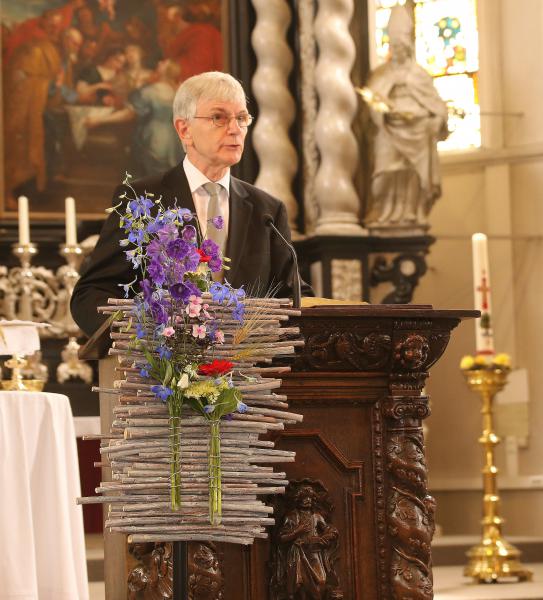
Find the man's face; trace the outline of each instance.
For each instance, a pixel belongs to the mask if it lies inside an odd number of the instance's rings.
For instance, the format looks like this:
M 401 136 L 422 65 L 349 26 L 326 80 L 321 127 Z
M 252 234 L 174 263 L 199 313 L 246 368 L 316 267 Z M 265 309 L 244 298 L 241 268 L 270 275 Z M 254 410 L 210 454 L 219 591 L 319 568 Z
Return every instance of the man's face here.
M 237 102 L 201 99 L 197 104 L 196 117 L 210 117 L 214 115 L 223 115 L 230 118 L 226 126 L 218 127 L 209 118 L 178 119 L 175 124 L 179 137 L 185 145 L 188 158 L 199 170 L 208 176 L 212 173 L 225 172 L 227 168 L 239 162 L 243 152 L 247 128 L 240 127 L 234 117 L 248 113 L 245 102 Z

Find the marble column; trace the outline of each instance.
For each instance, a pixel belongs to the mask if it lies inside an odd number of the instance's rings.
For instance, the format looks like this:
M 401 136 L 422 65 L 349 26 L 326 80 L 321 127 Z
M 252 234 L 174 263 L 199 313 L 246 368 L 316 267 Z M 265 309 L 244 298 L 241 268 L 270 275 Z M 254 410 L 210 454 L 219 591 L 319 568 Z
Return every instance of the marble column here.
M 353 12 L 353 0 L 320 0 L 315 21 L 315 35 L 319 50 L 319 55 L 316 67 L 316 86 L 320 103 L 316 124 L 316 140 L 321 159 L 315 182 L 315 190 L 318 207 L 318 217 L 315 231 L 316 235 L 363 235 L 365 231 L 360 224 L 360 201 L 354 186 L 353 179 L 358 160 L 358 145 L 351 126 L 357 107 L 357 99 L 350 77 L 355 58 L 355 45 L 348 28 Z
M 257 19 L 252 35 L 252 43 L 257 59 L 257 68 L 252 81 L 252 88 L 259 107 L 259 116 L 254 128 L 253 142 L 260 164 L 260 169 L 255 184 L 262 189 L 283 201 L 286 206 L 293 238 L 299 237 L 296 224 L 298 209 L 297 203 L 292 191 L 292 181 L 298 166 L 298 161 L 296 151 L 289 137 L 289 129 L 294 119 L 295 111 L 294 101 L 288 87 L 288 79 L 293 63 L 293 57 L 286 40 L 286 33 L 291 21 L 291 12 L 287 0 L 252 0 Z

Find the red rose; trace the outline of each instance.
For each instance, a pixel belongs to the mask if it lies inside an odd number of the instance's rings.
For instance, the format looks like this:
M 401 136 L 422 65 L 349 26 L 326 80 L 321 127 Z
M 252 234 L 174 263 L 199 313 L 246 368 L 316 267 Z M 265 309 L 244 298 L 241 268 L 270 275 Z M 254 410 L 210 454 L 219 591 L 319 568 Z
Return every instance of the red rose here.
M 200 256 L 200 263 L 208 263 L 211 258 L 209 255 L 205 254 L 205 253 L 202 249 L 198 248 L 196 250 L 197 252 Z
M 224 360 L 220 360 L 214 359 L 211 363 L 205 364 L 200 365 L 198 369 L 199 374 L 216 377 L 228 373 L 234 367 L 234 363 Z

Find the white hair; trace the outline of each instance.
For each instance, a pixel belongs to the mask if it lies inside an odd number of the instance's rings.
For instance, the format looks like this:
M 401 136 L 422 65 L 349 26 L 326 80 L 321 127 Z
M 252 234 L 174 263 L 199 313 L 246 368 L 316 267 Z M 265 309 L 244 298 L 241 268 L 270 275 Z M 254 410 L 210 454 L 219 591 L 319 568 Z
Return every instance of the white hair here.
M 174 124 L 177 119 L 190 119 L 195 116 L 197 104 L 200 99 L 246 103 L 247 101 L 245 93 L 240 82 L 230 75 L 226 73 L 216 71 L 212 71 L 192 76 L 184 81 L 178 88 L 173 101 L 173 116 Z

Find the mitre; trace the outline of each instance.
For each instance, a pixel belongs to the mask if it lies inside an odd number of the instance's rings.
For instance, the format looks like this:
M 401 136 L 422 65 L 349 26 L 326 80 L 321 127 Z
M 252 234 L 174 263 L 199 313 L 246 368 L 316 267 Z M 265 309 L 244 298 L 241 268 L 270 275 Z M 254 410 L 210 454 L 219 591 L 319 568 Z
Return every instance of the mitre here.
M 412 46 L 414 39 L 414 25 L 410 14 L 406 7 L 397 5 L 392 8 L 388 24 L 388 34 L 391 43 L 402 43 Z

